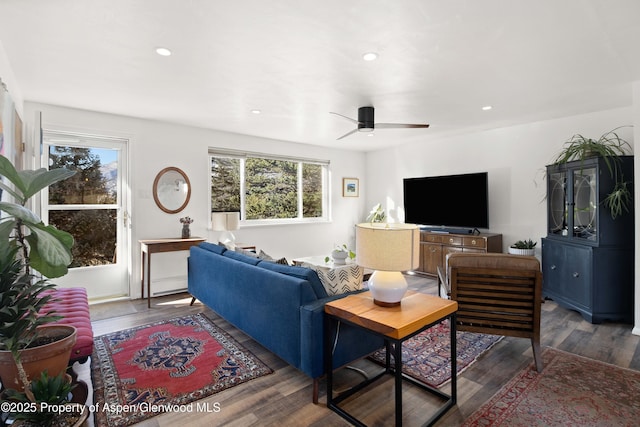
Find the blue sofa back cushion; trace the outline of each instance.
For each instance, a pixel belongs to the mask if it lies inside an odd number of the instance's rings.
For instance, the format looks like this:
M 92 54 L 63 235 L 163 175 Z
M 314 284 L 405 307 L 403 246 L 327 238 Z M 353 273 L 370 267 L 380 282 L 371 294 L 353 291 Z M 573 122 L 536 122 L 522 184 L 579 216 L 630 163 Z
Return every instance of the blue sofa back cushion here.
M 237 260 L 254 266 L 261 262 L 261 259 L 254 257 L 248 256 L 238 252 L 230 250 L 226 250 L 222 255 L 223 256 Z
M 328 296 L 324 287 L 315 271 L 308 268 L 296 266 L 291 266 L 263 260 L 257 265 L 260 267 L 294 277 L 306 280 L 310 283 L 315 293 L 318 298 L 324 298 Z
M 203 242 L 198 246 L 201 247 L 201 248 L 220 255 L 224 253 L 227 249 L 223 246 L 207 242 Z

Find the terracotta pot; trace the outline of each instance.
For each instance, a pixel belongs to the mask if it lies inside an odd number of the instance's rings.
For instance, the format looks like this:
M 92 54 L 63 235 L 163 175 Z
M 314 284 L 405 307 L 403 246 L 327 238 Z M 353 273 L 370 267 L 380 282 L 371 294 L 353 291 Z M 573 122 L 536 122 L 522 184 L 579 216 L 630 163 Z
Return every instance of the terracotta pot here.
M 21 360 L 29 380 L 39 377 L 44 370 L 47 370 L 49 376 L 56 376 L 66 371 L 72 349 L 76 342 L 77 334 L 76 328 L 70 325 L 45 325 L 38 327 L 38 336 L 52 337 L 61 336 L 66 337 L 55 342 L 36 347 L 25 349 L 21 351 Z M 17 368 L 10 351 L 0 351 L 0 379 L 4 388 L 12 388 L 22 392 L 24 389 L 18 378 Z

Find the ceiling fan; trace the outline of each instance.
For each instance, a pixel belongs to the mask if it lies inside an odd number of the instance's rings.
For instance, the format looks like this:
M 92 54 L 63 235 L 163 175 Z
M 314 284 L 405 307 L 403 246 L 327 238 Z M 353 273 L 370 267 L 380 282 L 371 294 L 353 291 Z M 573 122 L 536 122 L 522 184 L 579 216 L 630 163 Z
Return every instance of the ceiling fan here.
M 358 131 L 363 132 L 371 132 L 376 128 L 428 128 L 430 124 L 414 124 L 392 123 L 374 123 L 374 107 L 370 106 L 358 108 L 358 120 L 353 119 L 338 113 L 330 112 L 330 113 L 344 118 L 358 125 L 357 128 L 336 139 L 338 140 L 342 139 Z

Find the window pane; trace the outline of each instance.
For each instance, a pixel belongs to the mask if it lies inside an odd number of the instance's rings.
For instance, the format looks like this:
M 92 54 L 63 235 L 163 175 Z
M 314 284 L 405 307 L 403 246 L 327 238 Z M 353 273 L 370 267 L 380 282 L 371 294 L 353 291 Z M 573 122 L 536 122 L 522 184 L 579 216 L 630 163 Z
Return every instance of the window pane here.
M 72 249 L 73 260 L 70 267 L 96 266 L 115 263 L 117 209 L 89 209 L 81 210 L 49 211 L 49 223 L 60 229 L 68 232 L 74 236 L 75 243 Z
M 221 158 L 211 157 L 211 201 L 212 211 L 222 212 L 233 211 L 240 211 L 240 160 L 231 158 Z
M 297 218 L 297 162 L 268 159 L 248 158 L 245 163 L 246 202 L 245 207 L 246 219 L 270 219 Z
M 322 203 L 323 199 L 322 176 L 322 166 L 314 164 L 310 164 L 304 163 L 302 168 L 303 176 L 303 218 L 313 218 L 322 217 Z
M 49 155 L 49 169 L 64 168 L 76 171 L 75 175 L 67 179 L 54 184 L 49 187 L 49 204 L 116 204 L 117 184 L 117 154 L 114 150 L 61 146 L 50 146 Z

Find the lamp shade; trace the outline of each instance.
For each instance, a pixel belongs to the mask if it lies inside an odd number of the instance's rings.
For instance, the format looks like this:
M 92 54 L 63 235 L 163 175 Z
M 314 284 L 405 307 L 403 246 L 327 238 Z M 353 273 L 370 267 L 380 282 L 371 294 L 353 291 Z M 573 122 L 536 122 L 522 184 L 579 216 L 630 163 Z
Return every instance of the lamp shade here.
M 238 230 L 239 226 L 239 212 L 212 212 L 212 229 L 215 231 L 227 231 Z
M 419 266 L 419 251 L 420 231 L 418 226 L 414 224 L 394 223 L 362 223 L 356 225 L 356 250 L 357 264 L 366 268 L 383 271 L 405 271 L 414 269 Z

